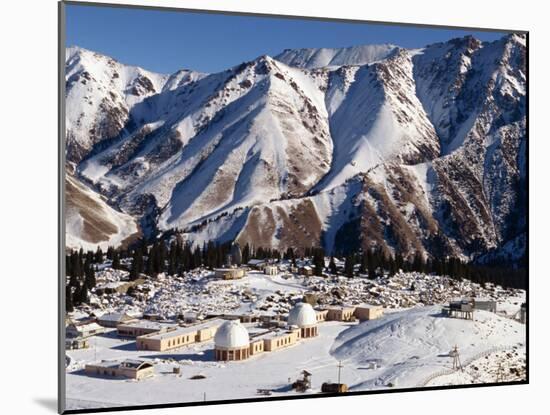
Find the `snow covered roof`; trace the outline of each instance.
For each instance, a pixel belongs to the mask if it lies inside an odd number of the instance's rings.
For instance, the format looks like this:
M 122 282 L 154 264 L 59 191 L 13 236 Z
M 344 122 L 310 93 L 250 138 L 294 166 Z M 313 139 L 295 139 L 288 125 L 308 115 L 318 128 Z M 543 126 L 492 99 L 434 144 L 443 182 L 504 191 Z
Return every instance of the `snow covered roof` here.
M 365 303 L 355 306 L 355 308 L 368 309 L 379 309 L 384 308 L 380 305 L 376 305 Z
M 162 330 L 174 327 L 177 327 L 177 325 L 173 323 L 161 322 L 143 319 L 141 320 L 124 322 L 116 326 L 118 327 L 131 328 L 154 329 Z
M 101 315 L 99 318 L 100 321 L 119 321 L 132 319 L 132 317 L 131 317 L 125 313 L 108 313 Z
M 193 333 L 209 328 L 213 328 L 217 327 L 222 323 L 223 319 L 213 319 L 202 323 L 189 326 L 181 327 L 177 327 L 171 328 L 166 331 L 152 333 L 141 337 L 146 337 L 152 339 L 164 339 L 171 338 L 176 336 L 188 334 Z
M 134 369 L 138 370 L 145 367 L 152 367 L 152 364 L 143 360 L 133 359 L 126 359 L 122 361 L 116 360 L 102 360 L 101 362 L 93 363 L 92 366 L 105 368 L 109 368 L 114 369 L 122 367 Z
M 317 323 L 316 313 L 311 305 L 307 303 L 302 303 L 297 304 L 290 310 L 288 318 L 288 324 L 300 327 L 304 327 L 313 325 Z
M 121 362 L 120 366 L 129 368 L 138 369 L 138 370 L 144 367 L 152 367 L 151 363 L 142 360 L 132 359 L 125 359 L 125 360 Z
M 94 322 L 91 323 L 83 324 L 75 324 L 73 323 L 68 326 L 69 329 L 69 327 L 79 332 L 82 332 L 96 330 L 103 330 L 103 327 L 98 324 Z
M 249 344 L 249 334 L 245 327 L 241 324 L 239 320 L 228 320 L 219 327 L 214 338 L 215 347 L 230 348 L 234 348 L 247 347 Z

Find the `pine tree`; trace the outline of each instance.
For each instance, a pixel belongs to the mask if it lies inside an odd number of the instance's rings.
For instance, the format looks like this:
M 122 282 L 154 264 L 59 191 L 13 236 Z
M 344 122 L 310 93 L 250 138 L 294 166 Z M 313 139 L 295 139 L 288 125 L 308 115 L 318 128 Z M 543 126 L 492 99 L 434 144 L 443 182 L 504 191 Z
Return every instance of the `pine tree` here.
M 363 252 L 360 257 L 360 263 L 359 272 L 360 274 L 364 274 L 367 273 L 368 267 L 368 262 L 367 255 Z
M 115 269 L 121 269 L 121 265 L 120 261 L 119 252 L 116 250 L 114 250 L 112 256 L 112 268 Z
M 242 251 L 242 262 L 246 265 L 249 261 L 251 257 L 251 249 L 249 244 L 247 242 Z
M 197 246 L 194 251 L 193 256 L 193 262 L 192 269 L 198 268 L 202 266 L 203 264 L 203 253 L 200 248 L 200 247 Z
M 323 249 L 321 248 L 312 248 L 310 253 L 314 256 L 313 257 L 312 261 L 314 266 L 314 271 L 315 275 L 319 276 L 323 276 L 324 264 L 324 258 L 325 254 Z
M 395 264 L 396 270 L 402 270 L 403 268 L 404 261 L 403 256 L 399 253 L 398 252 L 395 256 Z
M 397 270 L 396 264 L 394 259 L 393 256 L 390 256 L 387 262 L 388 266 L 388 273 L 390 277 L 392 277 L 396 274 Z
M 425 272 L 425 264 L 424 259 L 421 253 L 420 252 L 416 252 L 412 265 L 412 270 L 418 272 Z
M 290 247 L 286 250 L 284 257 L 284 259 L 291 261 L 294 260 L 295 256 L 294 249 Z
M 334 259 L 335 258 L 331 256 L 329 264 L 329 269 L 331 274 L 336 275 L 337 275 L 337 268 Z
M 92 261 L 89 259 L 87 259 L 84 266 L 85 270 L 85 277 L 84 284 L 86 288 L 90 290 L 96 286 L 95 271 L 94 272 Z
M 70 286 L 66 286 L 66 312 L 71 312 L 74 310 L 73 301 L 73 296 L 72 291 Z
M 114 248 L 111 246 L 109 246 L 107 250 L 106 255 L 107 259 L 112 261 L 113 260 Z
M 103 261 L 103 253 L 100 247 L 101 246 L 98 246 L 94 257 L 94 261 L 97 263 L 102 263 Z
M 130 269 L 129 279 L 133 281 L 137 279 L 139 275 L 143 270 L 143 257 L 141 248 L 136 248 L 138 249 L 135 249 L 133 254 L 132 263 Z
M 72 268 L 71 253 L 65 255 L 65 264 L 66 270 L 65 275 L 68 276 L 72 276 L 73 274 Z
M 373 253 L 369 250 L 367 253 L 367 268 L 368 278 L 371 279 L 375 279 L 376 277 L 376 272 L 375 261 Z
M 344 271 L 345 275 L 350 278 L 354 276 L 354 259 L 353 255 L 349 255 L 345 257 Z
M 73 302 L 76 304 L 82 304 L 87 303 L 89 302 L 88 291 L 84 283 L 80 286 L 76 288 L 73 298 Z

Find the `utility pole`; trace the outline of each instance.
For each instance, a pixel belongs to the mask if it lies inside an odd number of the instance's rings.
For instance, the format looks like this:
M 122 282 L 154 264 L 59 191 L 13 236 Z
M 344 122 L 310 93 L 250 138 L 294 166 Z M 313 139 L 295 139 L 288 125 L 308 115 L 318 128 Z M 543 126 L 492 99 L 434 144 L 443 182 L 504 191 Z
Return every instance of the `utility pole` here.
M 339 363 L 337 367 L 338 367 L 338 382 L 336 383 L 340 384 L 341 382 L 341 368 L 343 367 L 341 363 L 341 361 L 339 361 Z
M 456 370 L 461 369 L 459 370 L 463 371 L 463 368 L 461 364 L 459 354 L 457 345 L 456 344 L 449 354 L 452 358 L 453 356 L 453 369 Z

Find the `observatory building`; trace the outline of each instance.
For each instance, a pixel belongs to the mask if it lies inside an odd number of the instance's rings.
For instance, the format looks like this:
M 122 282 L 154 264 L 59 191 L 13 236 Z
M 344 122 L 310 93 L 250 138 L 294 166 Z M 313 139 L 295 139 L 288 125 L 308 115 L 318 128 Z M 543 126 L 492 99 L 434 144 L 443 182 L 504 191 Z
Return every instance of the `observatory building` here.
M 288 326 L 297 326 L 300 330 L 300 337 L 305 338 L 317 336 L 318 332 L 317 323 L 317 315 L 315 311 L 311 305 L 307 303 L 301 303 L 296 304 L 290 311 L 288 318 Z
M 224 361 L 235 360 L 243 360 L 248 358 L 250 353 L 250 344 L 249 335 L 247 329 L 241 324 L 239 320 L 228 320 L 219 327 L 214 337 L 215 349 L 215 359 Z

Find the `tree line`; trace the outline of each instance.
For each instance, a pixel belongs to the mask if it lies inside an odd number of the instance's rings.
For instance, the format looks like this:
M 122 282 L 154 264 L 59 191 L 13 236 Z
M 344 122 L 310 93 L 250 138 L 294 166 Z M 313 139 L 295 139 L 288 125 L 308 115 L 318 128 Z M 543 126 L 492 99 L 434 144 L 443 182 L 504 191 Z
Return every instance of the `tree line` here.
M 129 280 L 137 280 L 142 274 L 153 276 L 163 273 L 170 275 L 182 275 L 186 272 L 201 267 L 212 269 L 224 266 L 234 247 L 231 242 L 221 243 L 209 242 L 193 248 L 191 244 L 176 239 L 168 243 L 159 239 L 150 245 L 143 238 L 130 248 L 124 249 L 108 248 L 105 253 L 99 248 L 95 251 L 72 250 L 66 254 L 66 272 L 67 280 L 66 295 L 67 311 L 72 311 L 73 306 L 89 302 L 88 292 L 96 286 L 95 273 L 99 265 L 104 264 L 107 259 L 112 268 L 129 271 Z M 304 249 L 301 256 L 298 250 L 289 247 L 284 253 L 276 249 L 260 247 L 256 249 L 247 244 L 238 252 L 242 263 L 247 263 L 251 258 L 273 260 L 285 259 L 296 265 L 296 259 L 310 258 L 314 274 L 320 276 L 328 272 L 334 275 L 340 273 L 350 278 L 361 274 L 373 279 L 385 275 L 392 276 L 399 270 L 449 276 L 456 279 L 467 279 L 482 284 L 490 282 L 507 287 L 526 288 L 527 274 L 525 268 L 515 269 L 505 266 L 481 266 L 465 262 L 455 257 L 426 259 L 419 253 L 406 260 L 401 254 L 387 255 L 380 249 L 376 249 L 340 256 L 344 261 L 343 270 L 339 270 L 335 261 L 335 256 L 331 256 L 327 266 L 325 266 L 326 251 L 319 247 L 309 247 Z

